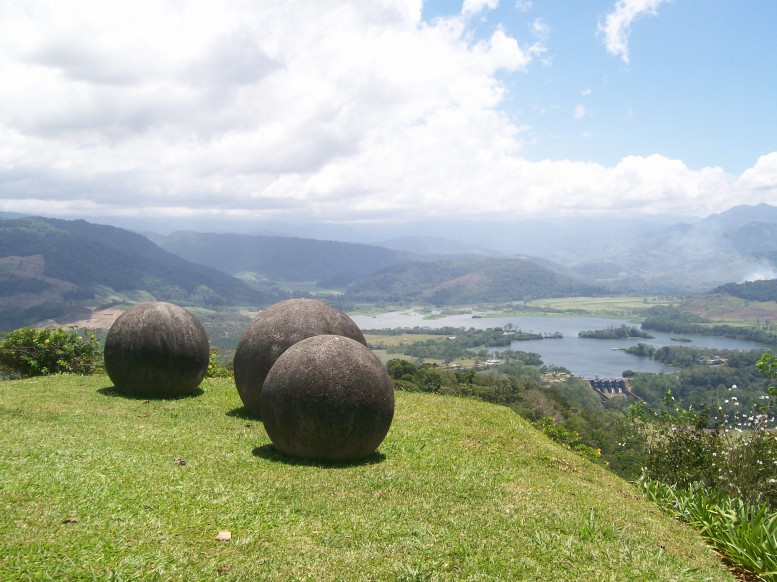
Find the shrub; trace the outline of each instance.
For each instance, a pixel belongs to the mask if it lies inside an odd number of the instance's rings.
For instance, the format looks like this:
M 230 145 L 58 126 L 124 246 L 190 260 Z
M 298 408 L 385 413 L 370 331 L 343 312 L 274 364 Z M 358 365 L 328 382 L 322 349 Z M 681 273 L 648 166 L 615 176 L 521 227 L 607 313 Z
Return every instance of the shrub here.
M 93 333 L 87 332 L 83 335 L 75 331 L 66 332 L 61 329 L 44 328 L 40 330 L 29 328 L 20 328 L 3 336 L 0 342 L 0 372 L 7 377 L 26 377 L 41 376 L 60 373 L 69 373 L 85 375 L 92 374 L 102 370 L 102 357 L 98 340 Z
M 206 376 L 209 378 L 233 378 L 234 376 L 233 372 L 229 369 L 221 364 L 218 358 L 218 350 L 215 348 L 211 348 Z
M 601 464 L 601 450 L 585 445 L 578 433 L 559 425 L 551 417 L 544 417 L 533 425 L 540 430 L 547 436 L 556 442 L 588 459 L 589 461 Z
M 706 410 L 679 409 L 668 390 L 665 399 L 666 409 L 660 411 L 648 410 L 643 404 L 630 407 L 629 414 L 633 430 L 630 443 L 642 454 L 645 476 L 673 486 L 686 487 L 697 482 L 717 492 L 739 499 L 747 505 L 766 503 L 772 509 L 777 508 L 777 434 L 772 427 L 774 423 L 774 401 L 777 396 L 777 388 L 771 386 L 754 409 L 741 411 L 736 384 L 728 389 L 724 403 L 717 408 L 712 427 L 708 428 L 710 413 Z M 771 378 L 777 377 L 777 360 L 767 352 L 756 365 L 761 373 Z

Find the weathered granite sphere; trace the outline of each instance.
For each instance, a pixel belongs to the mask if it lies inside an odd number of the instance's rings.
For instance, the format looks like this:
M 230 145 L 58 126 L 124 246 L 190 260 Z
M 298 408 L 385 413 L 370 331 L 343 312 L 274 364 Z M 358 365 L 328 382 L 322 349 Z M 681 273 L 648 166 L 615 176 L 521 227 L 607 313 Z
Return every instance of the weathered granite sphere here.
M 239 341 L 234 358 L 234 371 L 235 383 L 241 399 L 246 409 L 256 416 L 262 417 L 260 396 L 265 379 L 271 368 L 280 355 L 297 342 L 310 337 L 326 334 L 340 335 L 351 338 L 366 346 L 366 340 L 357 325 L 342 311 L 322 301 L 307 299 L 293 299 L 276 303 L 258 314 L 247 326 Z
M 276 448 L 285 455 L 302 459 L 340 462 L 361 460 L 374 452 L 386 436 L 392 422 L 394 411 L 394 391 L 386 369 L 379 359 L 365 346 L 353 339 L 334 335 L 320 335 L 300 341 L 289 348 L 275 362 L 265 380 L 260 399 L 265 430 Z
M 147 302 L 135 306 L 121 314 L 111 326 L 105 342 L 104 357 L 106 371 L 117 390 L 129 395 L 164 398 L 183 395 L 194 392 L 206 375 L 209 361 L 209 344 L 207 334 L 201 323 L 191 313 L 180 307 L 166 302 Z

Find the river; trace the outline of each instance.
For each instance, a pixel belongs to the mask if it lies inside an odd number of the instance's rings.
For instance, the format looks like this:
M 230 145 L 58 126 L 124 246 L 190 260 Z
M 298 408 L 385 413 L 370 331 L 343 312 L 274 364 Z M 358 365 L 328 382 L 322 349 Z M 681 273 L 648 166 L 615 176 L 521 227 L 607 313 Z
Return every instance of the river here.
M 679 343 L 670 340 L 679 335 L 648 330 L 654 338 L 630 338 L 611 340 L 578 338 L 579 331 L 604 329 L 625 324 L 639 326 L 623 319 L 594 317 L 562 316 L 520 316 L 474 317 L 470 314 L 455 315 L 432 319 L 424 319 L 424 314 L 412 311 L 387 312 L 376 316 L 354 315 L 350 317 L 363 330 L 421 326 L 435 328 L 450 326 L 481 329 L 506 326 L 509 322 L 516 328 L 526 332 L 545 333 L 561 332 L 564 338 L 512 342 L 511 350 L 540 353 L 544 364 L 562 366 L 579 376 L 619 377 L 625 369 L 641 372 L 671 372 L 673 368 L 650 359 L 625 353 L 619 349 L 643 343 L 658 347 L 675 345 L 706 348 L 751 350 L 756 349 L 766 351 L 767 347 L 755 342 L 720 337 L 682 334 L 682 337 L 692 339 L 692 343 Z

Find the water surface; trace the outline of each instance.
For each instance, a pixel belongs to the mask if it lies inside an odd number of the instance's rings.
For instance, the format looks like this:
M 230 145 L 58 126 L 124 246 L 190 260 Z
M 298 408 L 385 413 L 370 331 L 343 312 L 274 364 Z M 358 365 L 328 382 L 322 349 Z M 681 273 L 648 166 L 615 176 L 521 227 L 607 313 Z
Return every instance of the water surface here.
M 678 335 L 648 330 L 654 338 L 629 338 L 610 340 L 577 338 L 578 332 L 620 326 L 624 324 L 640 326 L 624 319 L 593 317 L 563 316 L 518 316 L 474 317 L 470 314 L 455 315 L 432 319 L 424 319 L 424 314 L 412 311 L 396 311 L 373 316 L 356 315 L 351 317 L 362 330 L 407 327 L 422 327 L 437 328 L 449 326 L 480 329 L 503 327 L 509 323 L 522 331 L 538 333 L 562 332 L 564 338 L 512 342 L 510 348 L 517 351 L 538 352 L 545 364 L 563 366 L 575 374 L 586 377 L 596 376 L 609 377 L 620 377 L 624 370 L 643 372 L 670 372 L 674 368 L 650 359 L 625 353 L 619 349 L 643 343 L 658 347 L 673 345 L 704 348 L 753 350 L 767 350 L 766 346 L 756 342 L 720 337 L 682 334 L 692 343 L 679 343 L 670 340 Z

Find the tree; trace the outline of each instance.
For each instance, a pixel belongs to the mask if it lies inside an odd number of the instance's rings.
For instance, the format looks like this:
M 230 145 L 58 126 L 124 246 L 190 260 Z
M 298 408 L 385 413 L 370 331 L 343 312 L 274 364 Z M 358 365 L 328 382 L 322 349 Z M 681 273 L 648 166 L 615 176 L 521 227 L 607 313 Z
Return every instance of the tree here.
M 394 379 L 401 379 L 406 376 L 415 377 L 418 368 L 412 363 L 404 359 L 394 358 L 396 359 L 389 360 L 386 365 L 389 376 Z
M 69 373 L 85 375 L 96 373 L 102 369 L 102 356 L 99 343 L 95 335 L 90 332 L 82 335 L 75 331 L 66 332 L 61 329 L 46 328 L 41 330 L 29 328 L 20 328 L 4 336 L 0 343 L 0 371 L 3 375 L 11 377 L 25 377 L 40 376 L 61 373 Z

